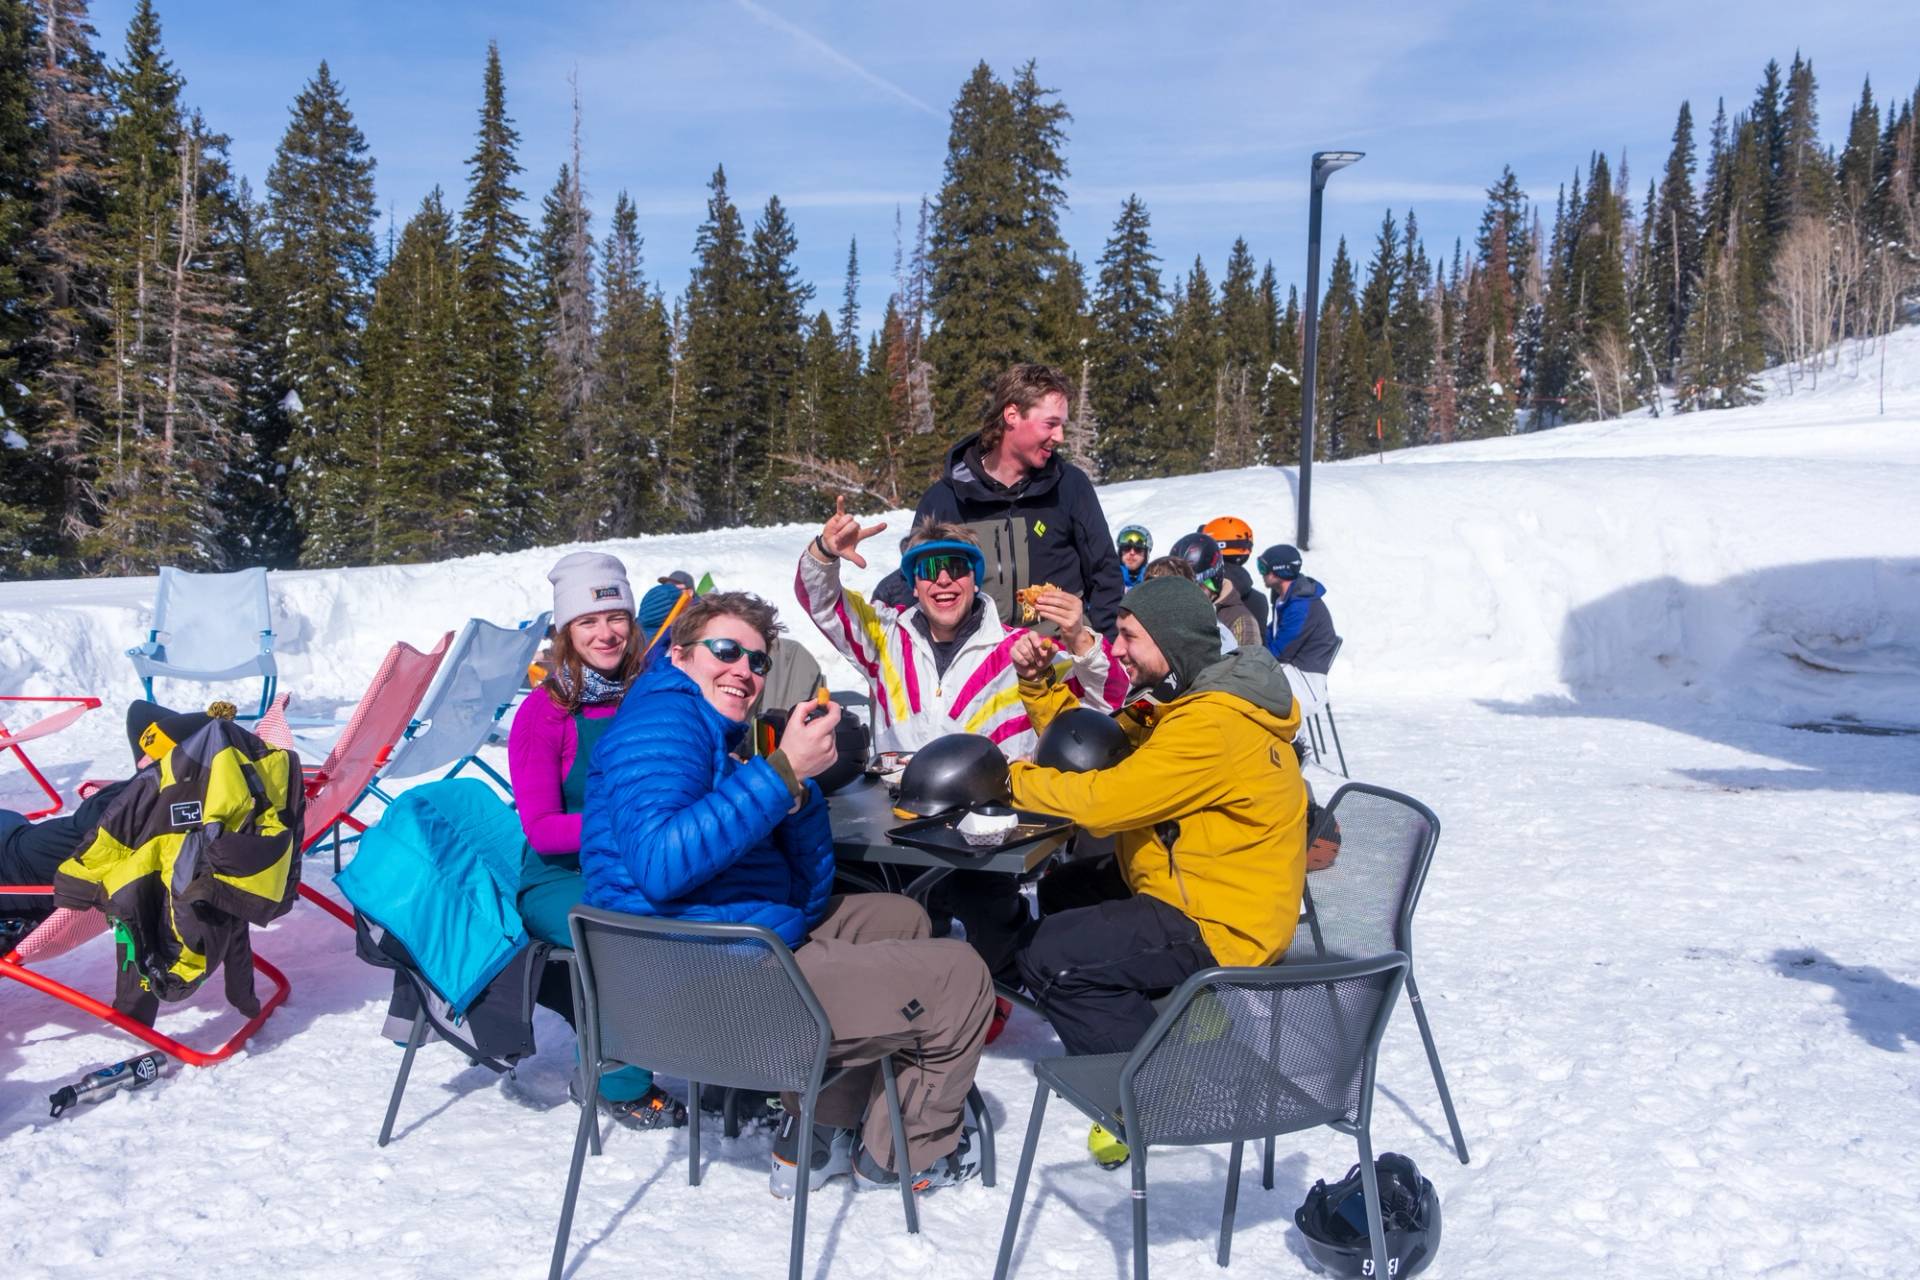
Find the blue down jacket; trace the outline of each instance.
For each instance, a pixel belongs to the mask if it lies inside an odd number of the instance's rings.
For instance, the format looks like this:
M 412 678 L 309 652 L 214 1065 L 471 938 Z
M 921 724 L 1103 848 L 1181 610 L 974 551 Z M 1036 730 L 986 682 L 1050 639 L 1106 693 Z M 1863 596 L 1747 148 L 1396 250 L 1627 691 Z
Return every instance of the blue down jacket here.
M 746 730 L 715 711 L 692 680 L 667 661 L 648 667 L 635 682 L 594 750 L 586 792 L 580 856 L 587 905 L 633 914 L 707 921 L 745 922 L 769 928 L 795 947 L 824 914 L 835 869 L 827 803 L 813 781 L 801 810 L 789 815 L 793 795 L 777 771 L 764 758 L 740 762 L 729 754 Z
M 334 881 L 355 907 L 396 936 L 413 956 L 419 970 L 460 1016 L 528 940 L 516 904 L 524 837 L 514 811 L 485 783 L 470 778 L 427 783 L 402 793 L 362 837 L 356 854 Z

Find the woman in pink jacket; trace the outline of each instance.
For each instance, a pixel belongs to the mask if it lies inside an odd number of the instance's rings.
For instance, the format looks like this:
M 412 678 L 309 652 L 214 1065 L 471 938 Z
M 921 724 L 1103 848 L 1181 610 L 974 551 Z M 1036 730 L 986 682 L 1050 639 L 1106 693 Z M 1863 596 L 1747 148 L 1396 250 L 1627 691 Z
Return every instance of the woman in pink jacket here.
M 584 895 L 578 860 L 586 785 L 594 743 L 611 721 L 625 692 L 642 666 L 642 638 L 634 622 L 635 600 L 623 563 L 611 555 L 580 551 L 563 557 L 547 576 L 554 586 L 551 674 L 524 700 L 515 717 L 508 740 L 509 769 L 516 805 L 526 837 L 519 904 L 529 934 L 560 946 L 571 946 L 567 913 Z M 654 1086 L 649 1070 L 630 1067 L 601 1076 L 601 1104 L 623 1123 L 642 1129 L 685 1124 L 685 1108 Z M 572 1021 L 571 992 L 562 967 L 549 966 L 539 999 Z

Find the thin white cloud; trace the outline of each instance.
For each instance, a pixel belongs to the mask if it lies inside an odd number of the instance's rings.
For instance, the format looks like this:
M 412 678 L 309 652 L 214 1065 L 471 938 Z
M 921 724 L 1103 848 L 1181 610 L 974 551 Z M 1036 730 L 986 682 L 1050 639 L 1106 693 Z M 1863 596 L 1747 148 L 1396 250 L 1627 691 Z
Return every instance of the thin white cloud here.
M 734 0 L 737 6 L 760 22 L 784 34 L 843 69 L 852 73 L 870 85 L 937 119 L 943 118 L 940 112 L 901 86 L 872 71 L 808 31 L 769 10 L 754 0 Z

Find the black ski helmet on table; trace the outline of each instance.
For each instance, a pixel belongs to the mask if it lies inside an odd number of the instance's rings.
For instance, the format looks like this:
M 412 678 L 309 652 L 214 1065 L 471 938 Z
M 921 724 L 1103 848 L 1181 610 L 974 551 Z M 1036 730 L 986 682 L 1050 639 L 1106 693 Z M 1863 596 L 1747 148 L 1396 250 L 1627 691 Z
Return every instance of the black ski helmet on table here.
M 1039 766 L 1071 772 L 1084 772 L 1108 768 L 1124 760 L 1133 748 L 1125 732 L 1111 716 L 1083 705 L 1066 711 L 1054 719 L 1040 736 L 1032 762 Z
M 1430 1264 L 1441 1240 L 1441 1213 L 1436 1191 L 1409 1157 L 1387 1152 L 1374 1162 L 1381 1203 L 1381 1217 L 1388 1257 L 1387 1274 L 1397 1280 L 1420 1273 Z M 1360 1166 L 1356 1163 L 1345 1178 L 1332 1185 L 1317 1180 L 1295 1215 L 1295 1222 L 1305 1238 L 1310 1252 L 1328 1274 L 1339 1277 L 1372 1277 L 1375 1273 Z
M 1006 756 L 992 740 L 981 734 L 961 733 L 944 736 L 916 751 L 903 771 L 895 803 L 896 813 L 904 817 L 928 817 L 978 804 L 1011 805 L 1010 775 Z
M 1169 551 L 1169 556 L 1185 560 L 1194 573 L 1195 579 L 1205 584 L 1217 579 L 1222 569 L 1223 561 L 1219 544 L 1205 533 L 1196 532 L 1184 535 L 1173 544 Z

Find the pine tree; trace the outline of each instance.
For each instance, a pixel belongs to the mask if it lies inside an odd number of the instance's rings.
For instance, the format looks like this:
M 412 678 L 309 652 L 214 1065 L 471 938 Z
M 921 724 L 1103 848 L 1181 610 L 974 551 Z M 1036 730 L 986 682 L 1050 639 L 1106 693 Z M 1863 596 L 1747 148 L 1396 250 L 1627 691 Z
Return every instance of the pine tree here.
M 765 458 L 765 437 L 756 440 L 751 393 L 757 304 L 749 276 L 745 232 L 738 211 L 729 198 L 724 168 L 717 168 L 710 182 L 707 218 L 697 231 L 694 267 L 687 294 L 685 354 L 681 360 L 686 429 L 692 445 L 693 481 L 703 528 L 744 524 L 750 516 L 753 487 Z
M 596 299 L 590 219 L 582 183 L 578 96 L 576 91 L 571 164 L 563 164 L 554 187 L 544 199 L 542 226 L 532 245 L 533 289 L 532 334 L 537 373 L 533 397 L 539 442 L 536 448 L 544 463 L 540 486 L 547 531 L 562 540 L 586 540 L 600 535 L 610 516 L 615 499 L 598 485 L 594 461 L 599 451 L 593 402 L 600 370 L 596 360 Z
M 463 381 L 485 441 L 486 487 L 468 496 L 492 532 L 494 547 L 524 547 L 544 525 L 545 506 L 537 487 L 542 468 L 539 442 L 534 438 L 528 371 L 525 251 L 529 228 L 517 209 L 523 193 L 513 184 L 522 167 L 515 156 L 519 136 L 506 112 L 504 80 L 497 44 L 489 42 L 476 149 L 468 160 L 469 187 L 459 226 L 462 272 L 461 291 Z
M 788 484 L 776 454 L 795 452 L 796 440 L 791 414 L 793 397 L 802 366 L 807 309 L 816 291 L 800 277 L 794 258 L 799 248 L 792 224 L 777 196 L 770 198 L 754 228 L 748 254 L 748 285 L 752 319 L 749 331 L 749 378 L 747 409 L 750 426 L 745 442 L 750 458 L 764 469 L 756 478 L 751 510 L 756 520 L 808 519 L 826 514 L 818 496 Z
M 610 232 L 602 248 L 604 316 L 596 362 L 602 374 L 594 407 L 599 448 L 593 460 L 599 489 L 610 501 L 606 536 L 630 537 L 657 527 L 684 528 L 692 512 L 682 473 L 675 464 L 670 399 L 672 338 L 668 313 L 658 293 L 647 288 L 636 210 L 624 190 L 616 201 Z
M 1836 178 L 1836 197 L 1840 212 L 1850 224 L 1864 224 L 1876 187 L 1876 166 L 1880 151 L 1881 132 L 1879 111 L 1874 102 L 1870 81 L 1863 82 L 1861 98 L 1851 114 L 1847 139 L 1839 160 Z
M 361 334 L 370 304 L 377 262 L 374 232 L 373 158 L 325 61 L 298 96 L 267 178 L 269 270 L 281 299 L 286 336 L 274 366 L 275 401 L 287 421 L 282 457 L 290 500 L 302 531 L 301 563 L 320 566 L 345 563 L 358 519 L 359 482 L 345 461 L 356 449 Z
M 1057 212 L 1064 203 L 1064 124 L 1071 118 L 1050 91 L 1040 87 L 1031 61 L 1007 88 L 983 62 L 976 67 L 953 104 L 943 184 L 934 211 L 929 249 L 932 279 L 928 302 L 934 330 L 927 352 L 935 369 L 937 418 L 955 429 L 972 426 L 983 388 L 1008 364 L 1031 357 L 1046 346 L 1041 324 L 1043 290 L 1063 263 Z
M 1361 324 L 1353 263 L 1342 236 L 1337 246 L 1319 322 L 1321 372 L 1316 386 L 1322 401 L 1316 412 L 1316 450 L 1321 459 L 1334 460 L 1353 455 L 1362 445 L 1363 435 L 1371 426 L 1372 355 L 1365 329 Z
M 220 510 L 221 559 L 225 564 L 289 569 L 298 563 L 300 531 L 289 497 L 281 458 L 287 439 L 288 416 L 280 407 L 281 390 L 275 389 L 284 345 L 286 300 L 279 292 L 267 239 L 268 209 L 254 197 L 244 177 L 235 185 L 234 240 L 240 275 L 239 307 L 235 324 L 237 400 L 234 411 L 234 457 L 215 497 Z
M 860 277 L 857 238 L 850 238 L 847 265 L 837 332 L 837 340 L 844 357 L 851 367 L 857 370 L 861 351 L 859 336 L 860 310 L 858 296 Z
M 1160 474 L 1190 474 L 1206 469 L 1214 446 L 1217 420 L 1218 377 L 1222 361 L 1222 343 L 1215 297 L 1203 261 L 1197 256 L 1190 271 L 1171 299 L 1162 385 L 1159 394 L 1159 456 L 1154 469 Z
M 1670 381 L 1674 378 L 1700 272 L 1701 232 L 1692 179 L 1695 160 L 1692 117 L 1689 103 L 1683 102 L 1675 125 L 1673 143 L 1649 221 L 1648 238 L 1650 253 L 1646 275 L 1657 305 L 1645 337 L 1655 359 L 1660 380 Z
M 1583 376 L 1575 381 L 1580 393 L 1573 398 L 1587 416 L 1607 416 L 1621 407 L 1617 392 L 1626 372 L 1628 317 L 1628 300 L 1625 275 L 1625 222 L 1621 201 L 1613 186 L 1610 167 L 1604 154 L 1595 153 L 1590 163 L 1586 197 L 1570 259 L 1569 286 L 1574 302 L 1574 325 Z
M 1366 439 L 1367 448 L 1383 448 L 1387 440 L 1404 441 L 1407 436 L 1407 398 L 1404 388 L 1398 385 L 1393 324 L 1394 303 L 1401 286 L 1400 270 L 1403 253 L 1399 228 L 1390 209 L 1385 212 L 1359 302 L 1360 324 L 1366 333 L 1369 350 L 1368 380 L 1374 401 Z
M 0 578 L 25 576 L 54 569 L 59 551 L 60 473 L 55 456 L 42 439 L 33 415 L 29 346 L 39 329 L 33 275 L 28 256 L 33 237 L 43 143 L 36 130 L 34 61 L 38 39 L 29 0 L 0 0 Z
M 1833 207 L 1832 175 L 1825 150 L 1820 143 L 1816 97 L 1817 89 L 1812 63 L 1796 54 L 1788 77 L 1783 116 L 1783 149 L 1779 159 L 1778 179 L 1784 199 L 1779 226 L 1784 228 L 1803 218 L 1825 221 Z
M 1399 248 L 1399 266 L 1388 326 L 1392 354 L 1391 377 L 1403 388 L 1397 392 L 1398 421 L 1389 420 L 1389 429 L 1397 428 L 1397 434 L 1389 439 L 1402 446 L 1426 443 L 1431 404 L 1428 386 L 1432 372 L 1435 340 L 1432 332 L 1433 318 L 1426 292 L 1431 268 L 1419 237 L 1417 216 L 1409 208 Z
M 1162 349 L 1163 296 L 1157 256 L 1152 252 L 1149 212 L 1136 194 L 1126 199 L 1102 253 L 1093 306 L 1094 337 L 1090 347 L 1092 408 L 1101 425 L 1100 464 L 1109 479 L 1132 479 L 1153 473 L 1158 451 L 1155 428 Z
M 1290 286 L 1284 311 L 1276 305 L 1270 361 L 1264 381 L 1265 409 L 1261 447 L 1263 461 L 1271 465 L 1286 465 L 1298 460 L 1302 410 L 1302 349 L 1301 314 L 1297 288 Z M 1270 261 L 1263 272 L 1262 290 L 1265 295 L 1278 295 Z

